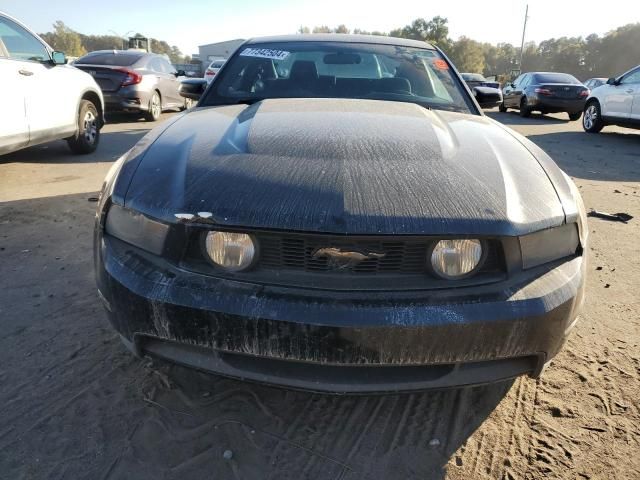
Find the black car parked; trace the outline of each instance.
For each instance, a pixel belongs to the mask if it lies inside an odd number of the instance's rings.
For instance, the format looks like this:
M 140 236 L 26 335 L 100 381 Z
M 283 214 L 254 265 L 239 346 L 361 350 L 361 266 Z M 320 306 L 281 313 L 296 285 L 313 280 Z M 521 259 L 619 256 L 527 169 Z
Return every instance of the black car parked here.
M 506 85 L 503 90 L 503 101 L 499 108 L 500 112 L 506 112 L 508 108 L 520 109 L 520 116 L 527 117 L 534 111 L 545 113 L 567 112 L 571 121 L 579 120 L 590 90 L 583 85 L 580 81 L 571 75 L 563 73 L 537 72 L 531 72 L 520 75 L 512 82 Z
M 500 105 L 503 100 L 500 88 L 500 83 L 487 80 L 483 75 L 475 73 L 461 73 L 460 75 L 483 108 L 493 108 Z
M 229 58 L 208 87 L 205 79 L 190 79 L 181 84 L 185 98 L 199 99 L 197 106 L 153 130 L 114 164 L 102 188 L 96 219 L 94 257 L 99 296 L 124 344 L 137 355 L 149 355 L 222 375 L 300 389 L 336 393 L 394 392 L 488 383 L 526 374 L 536 377 L 561 348 L 583 304 L 588 245 L 585 209 L 576 186 L 539 147 L 483 114 L 478 103 L 442 51 L 426 42 L 377 36 L 317 34 L 249 39 Z
M 482 74 L 474 73 L 460 73 L 461 76 L 467 85 L 471 88 L 479 86 L 500 89 L 500 83 L 487 80 Z

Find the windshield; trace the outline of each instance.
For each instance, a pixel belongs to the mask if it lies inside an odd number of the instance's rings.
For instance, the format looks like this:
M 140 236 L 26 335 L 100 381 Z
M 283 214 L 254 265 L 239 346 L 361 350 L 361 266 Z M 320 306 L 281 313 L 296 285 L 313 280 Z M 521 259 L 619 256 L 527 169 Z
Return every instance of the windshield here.
M 202 101 L 203 105 L 217 105 L 244 102 L 248 103 L 270 98 L 357 98 L 413 102 L 427 107 L 468 113 L 475 110 L 471 101 L 447 63 L 436 50 L 392 45 L 338 42 L 302 42 L 290 42 L 254 44 L 243 47 L 227 61 L 226 65 Z
M 537 83 L 561 83 L 578 84 L 582 84 L 576 78 L 571 75 L 562 73 L 546 73 L 542 74 L 536 74 L 535 77 Z
M 461 75 L 463 79 L 467 82 L 469 81 L 478 82 L 482 82 L 486 81 L 486 80 L 484 76 L 480 74 L 462 73 Z
M 140 54 L 117 53 L 109 52 L 107 53 L 95 53 L 86 55 L 78 59 L 75 63 L 78 64 L 106 65 L 117 66 L 131 66 L 141 58 Z
M 211 63 L 210 68 L 221 68 L 224 63 L 224 61 L 222 60 L 218 61 L 215 61 Z

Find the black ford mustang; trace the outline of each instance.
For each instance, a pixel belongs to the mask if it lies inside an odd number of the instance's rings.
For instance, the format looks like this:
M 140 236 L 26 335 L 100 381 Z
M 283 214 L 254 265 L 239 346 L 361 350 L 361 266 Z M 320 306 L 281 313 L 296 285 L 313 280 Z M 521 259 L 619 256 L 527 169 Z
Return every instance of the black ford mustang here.
M 491 382 L 525 374 L 536 376 L 563 345 L 583 302 L 587 229 L 581 198 L 572 182 L 543 151 L 521 136 L 485 116 L 453 67 L 439 50 L 422 42 L 383 37 L 313 35 L 254 39 L 243 45 L 226 63 L 195 107 L 154 129 L 114 165 L 105 182 L 98 208 L 95 235 L 95 262 L 99 292 L 114 327 L 131 350 L 228 376 L 316 391 L 341 392 L 404 391 Z M 184 96 L 200 96 L 200 82 L 184 85 Z

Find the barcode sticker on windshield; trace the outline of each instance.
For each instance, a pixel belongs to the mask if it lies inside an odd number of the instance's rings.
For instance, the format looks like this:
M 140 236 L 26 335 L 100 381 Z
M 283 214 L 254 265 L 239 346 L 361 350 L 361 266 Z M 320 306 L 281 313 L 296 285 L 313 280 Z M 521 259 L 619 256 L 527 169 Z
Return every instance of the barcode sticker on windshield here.
M 270 49 L 262 48 L 245 48 L 240 54 L 240 56 L 245 56 L 263 58 L 278 60 L 283 60 L 287 58 L 290 52 L 286 51 Z

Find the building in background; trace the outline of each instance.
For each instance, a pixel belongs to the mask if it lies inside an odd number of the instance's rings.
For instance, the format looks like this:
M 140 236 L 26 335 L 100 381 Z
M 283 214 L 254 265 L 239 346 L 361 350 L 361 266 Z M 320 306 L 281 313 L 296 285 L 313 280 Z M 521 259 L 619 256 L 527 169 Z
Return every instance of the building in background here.
M 199 46 L 198 58 L 205 64 L 218 59 L 226 59 L 246 40 L 242 39 L 236 39 L 232 40 Z

